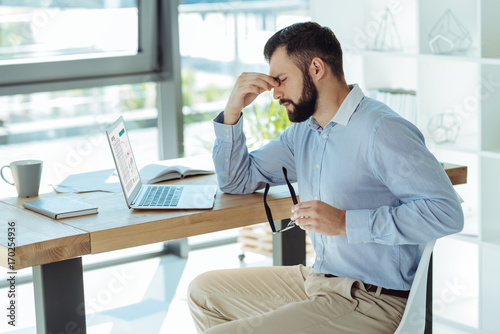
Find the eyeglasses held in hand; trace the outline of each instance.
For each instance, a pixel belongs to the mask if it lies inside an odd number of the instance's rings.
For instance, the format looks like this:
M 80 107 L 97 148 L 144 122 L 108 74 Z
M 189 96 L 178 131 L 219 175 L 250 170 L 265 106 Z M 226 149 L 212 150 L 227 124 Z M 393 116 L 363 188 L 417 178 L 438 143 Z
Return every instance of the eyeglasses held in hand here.
M 267 217 L 273 233 L 280 233 L 288 230 L 293 228 L 297 226 L 294 221 L 290 221 L 287 225 L 287 226 L 277 231 L 276 230 L 270 208 L 267 203 L 267 195 L 270 188 L 270 184 L 266 184 L 264 195 L 264 204 Z M 285 167 L 283 167 L 283 173 L 290 192 L 292 200 L 294 204 L 294 205 L 298 203 L 297 199 L 296 194 L 293 187 L 289 181 L 287 175 L 287 171 Z

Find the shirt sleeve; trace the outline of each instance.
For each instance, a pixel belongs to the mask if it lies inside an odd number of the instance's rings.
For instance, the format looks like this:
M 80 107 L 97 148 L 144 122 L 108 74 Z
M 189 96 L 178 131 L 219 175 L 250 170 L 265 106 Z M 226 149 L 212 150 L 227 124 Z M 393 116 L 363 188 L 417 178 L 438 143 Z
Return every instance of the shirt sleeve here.
M 288 129 L 278 138 L 258 149 L 249 153 L 246 144 L 246 139 L 243 129 L 243 117 L 234 125 L 228 125 L 222 124 L 223 120 L 223 113 L 222 113 L 214 119 L 214 126 L 216 137 L 213 153 L 213 159 L 220 189 L 225 192 L 235 194 L 248 194 L 265 187 L 266 182 L 272 185 L 285 183 L 282 170 L 282 167 L 286 167 L 288 171 L 288 176 L 292 182 L 296 180 L 296 172 L 293 154 L 293 134 L 293 126 Z
M 387 116 L 378 121 L 370 139 L 369 159 L 373 173 L 399 200 L 400 204 L 396 206 L 383 206 L 378 208 L 366 210 L 347 210 L 346 215 L 346 225 L 348 241 L 352 243 L 377 243 L 390 245 L 405 244 L 417 244 L 462 231 L 464 220 L 462 208 L 457 195 L 445 171 L 433 155 L 425 146 L 423 136 L 414 125 L 399 117 Z

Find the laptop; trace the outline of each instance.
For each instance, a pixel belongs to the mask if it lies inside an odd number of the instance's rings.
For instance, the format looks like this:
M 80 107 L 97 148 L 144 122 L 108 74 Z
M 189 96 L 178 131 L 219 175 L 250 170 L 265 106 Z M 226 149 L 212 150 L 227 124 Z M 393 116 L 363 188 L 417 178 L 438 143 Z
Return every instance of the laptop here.
M 213 208 L 217 186 L 213 185 L 192 185 L 172 184 L 162 185 L 142 184 L 133 153 L 127 130 L 122 115 L 106 130 L 107 136 L 121 185 L 128 207 L 136 209 L 208 209 Z

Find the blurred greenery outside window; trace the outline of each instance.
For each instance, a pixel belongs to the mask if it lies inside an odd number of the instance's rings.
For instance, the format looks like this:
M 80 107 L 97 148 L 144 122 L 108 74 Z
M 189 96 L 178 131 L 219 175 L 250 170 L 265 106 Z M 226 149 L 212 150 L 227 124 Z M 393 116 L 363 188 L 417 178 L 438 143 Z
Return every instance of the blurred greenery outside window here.
M 105 127 L 119 114 L 125 114 L 137 162 L 149 163 L 158 158 L 158 127 L 157 83 L 148 82 L 10 95 L 0 95 L 0 167 L 16 160 L 39 158 L 44 160 L 43 174 L 54 183 L 62 181 L 67 175 L 99 169 L 115 168 L 104 134 Z M 213 143 L 212 119 L 222 111 L 238 75 L 243 71 L 268 72 L 268 66 L 263 57 L 262 50 L 266 40 L 277 30 L 292 23 L 309 19 L 308 0 L 235 1 L 180 0 L 179 19 L 182 87 L 184 107 L 184 143 L 186 156 L 211 152 Z M 137 37 L 137 31 L 126 34 L 118 28 L 126 21 L 116 25 L 114 30 L 135 38 L 118 43 L 100 43 L 100 51 L 90 44 L 66 47 L 65 45 L 36 43 L 33 31 L 41 27 L 27 22 L 27 11 L 45 4 L 83 4 L 82 7 L 94 5 L 99 15 L 105 14 L 101 7 L 107 4 L 124 7 L 124 17 L 133 17 L 138 0 L 115 0 L 111 1 L 91 0 L 0 0 L 0 67 L 8 61 L 21 62 L 27 59 L 36 63 L 46 61 L 45 56 L 68 57 L 100 57 L 98 53 L 113 52 L 133 54 L 137 44 L 129 43 Z M 268 93 L 263 95 L 244 111 L 247 141 L 251 148 L 256 148 L 280 134 L 289 124 L 286 112 Z M 67 5 L 63 10 L 52 8 L 32 12 L 40 19 L 39 24 L 44 25 L 43 19 L 70 9 Z M 15 188 L 0 181 L 0 197 L 16 195 Z M 66 41 L 86 41 L 77 36 L 84 36 L 87 30 L 79 33 L 68 33 Z M 116 22 L 118 8 L 112 8 L 113 20 L 100 19 L 99 23 Z M 42 46 L 44 57 L 38 58 L 37 53 Z M 139 21 L 133 20 L 128 22 L 134 25 Z M 56 33 L 65 29 L 53 29 Z
M 196 1 L 182 0 L 179 9 L 179 25 L 183 102 L 185 155 L 190 155 L 211 152 L 215 137 L 213 131 L 212 121 L 224 108 L 236 80 L 241 72 L 257 72 L 268 73 L 268 65 L 263 56 L 263 48 L 267 39 L 278 30 L 293 23 L 310 20 L 309 7 L 309 0 L 239 1 Z M 251 105 L 244 110 L 245 132 L 250 149 L 257 148 L 282 133 L 290 124 L 285 109 L 272 99 L 272 91 L 263 94 Z
M 210 152 L 213 145 L 212 119 L 223 110 L 237 76 L 243 71 L 255 71 L 267 73 L 268 66 L 263 57 L 262 50 L 266 40 L 277 30 L 292 23 L 309 19 L 308 0 L 284 1 L 235 1 L 219 2 L 182 0 L 179 9 L 179 21 L 183 102 L 185 156 Z M 131 129 L 148 128 L 155 129 L 157 125 L 156 85 L 153 81 L 143 83 L 4 96 L 0 96 L 0 152 L 4 152 L 2 163 L 10 162 L 11 150 L 22 150 L 22 144 L 82 136 L 91 132 L 103 130 L 102 120 L 109 122 L 116 114 L 125 113 L 133 122 Z M 249 146 L 257 147 L 280 134 L 289 124 L 286 111 L 267 93 L 244 111 Z M 0 62 L 17 57 L 10 52 L 23 44 L 29 48 L 16 50 L 33 51 L 37 46 L 31 35 L 24 41 L 18 38 L 21 33 L 26 37 L 27 25 L 25 18 L 19 19 L 17 15 L 26 8 L 7 6 L 14 1 L 1 1 L 0 6 Z M 130 0 L 111 1 L 125 8 L 124 20 L 131 17 L 131 10 L 138 2 Z M 132 50 L 137 46 L 117 43 L 116 49 Z M 152 140 L 148 148 L 157 155 L 156 141 Z M 64 50 L 65 54 L 71 54 L 83 48 Z M 60 46 L 48 45 L 55 49 Z

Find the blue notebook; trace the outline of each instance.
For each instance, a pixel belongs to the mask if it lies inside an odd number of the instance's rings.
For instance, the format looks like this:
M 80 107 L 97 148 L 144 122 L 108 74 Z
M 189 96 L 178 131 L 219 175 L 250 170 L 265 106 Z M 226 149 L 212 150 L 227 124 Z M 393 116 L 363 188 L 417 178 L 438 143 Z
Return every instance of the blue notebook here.
M 24 202 L 23 207 L 54 219 L 59 219 L 98 213 L 98 208 L 90 204 L 65 196 L 58 196 L 45 199 L 41 199 L 37 200 Z

